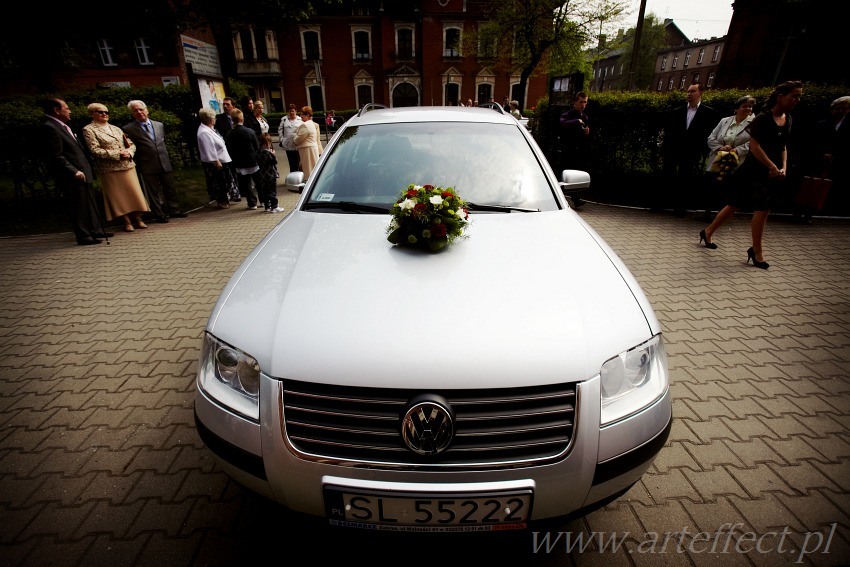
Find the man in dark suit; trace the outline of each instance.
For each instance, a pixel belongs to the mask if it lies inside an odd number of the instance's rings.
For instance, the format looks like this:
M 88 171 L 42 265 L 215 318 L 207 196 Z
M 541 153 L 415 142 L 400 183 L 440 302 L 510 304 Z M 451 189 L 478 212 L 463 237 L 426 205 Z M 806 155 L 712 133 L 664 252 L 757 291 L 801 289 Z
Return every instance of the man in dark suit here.
M 704 173 L 704 160 L 708 153 L 707 138 L 719 121 L 720 117 L 714 109 L 700 102 L 704 86 L 697 81 L 687 88 L 687 104 L 670 112 L 664 128 L 663 149 L 663 169 L 667 203 L 673 206 L 675 213 L 679 216 L 684 215 L 686 204 L 698 202 L 702 206 L 707 185 Z
M 256 155 L 259 151 L 259 141 L 255 132 L 243 124 L 244 116 L 242 110 L 236 109 L 230 113 L 233 120 L 233 128 L 228 134 L 226 141 L 227 148 L 237 172 L 240 193 L 246 197 L 248 210 L 257 210 L 258 195 L 255 188 L 260 186 L 259 168 Z
M 214 128 L 222 137 L 227 145 L 227 134 L 232 130 L 233 122 L 230 114 L 236 107 L 236 100 L 231 97 L 224 97 L 222 104 L 224 111 L 216 116 Z M 232 161 L 224 165 L 227 174 L 228 182 L 228 194 L 231 202 L 239 202 L 241 199 L 237 184 L 237 174 Z M 228 154 L 231 150 L 228 145 Z
M 41 131 L 46 143 L 44 154 L 48 166 L 63 197 L 67 211 L 78 245 L 90 245 L 102 243 L 100 239 L 113 236 L 114 234 L 105 232 L 100 221 L 94 191 L 92 186 L 93 172 L 85 149 L 68 124 L 72 115 L 65 101 L 57 98 L 42 100 L 42 107 L 45 117 L 41 127 Z
M 580 91 L 575 95 L 573 107 L 562 114 L 559 121 L 563 129 L 562 139 L 564 143 L 564 168 L 589 171 L 590 151 L 590 119 L 585 110 L 588 102 L 588 96 L 586 92 Z M 576 195 L 570 195 L 576 209 L 585 202 Z
M 188 214 L 180 211 L 173 179 L 172 168 L 166 147 L 164 126 L 162 122 L 149 120 L 147 105 L 142 100 L 132 100 L 127 105 L 134 120 L 122 127 L 125 134 L 136 144 L 136 152 L 134 158 L 152 213 L 158 222 L 168 222 L 169 217 L 186 218 Z

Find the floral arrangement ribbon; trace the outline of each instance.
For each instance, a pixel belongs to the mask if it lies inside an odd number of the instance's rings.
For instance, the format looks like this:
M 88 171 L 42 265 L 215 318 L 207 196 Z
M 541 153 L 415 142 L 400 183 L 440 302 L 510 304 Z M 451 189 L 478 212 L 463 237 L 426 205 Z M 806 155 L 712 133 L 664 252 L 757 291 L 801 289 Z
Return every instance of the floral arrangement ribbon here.
M 450 187 L 444 188 L 431 185 L 420 185 L 410 184 L 400 195 L 391 210 L 392 218 L 387 230 L 387 240 L 395 245 L 423 248 L 431 252 L 439 251 L 458 238 L 463 236 L 463 230 L 469 223 L 466 202 Z

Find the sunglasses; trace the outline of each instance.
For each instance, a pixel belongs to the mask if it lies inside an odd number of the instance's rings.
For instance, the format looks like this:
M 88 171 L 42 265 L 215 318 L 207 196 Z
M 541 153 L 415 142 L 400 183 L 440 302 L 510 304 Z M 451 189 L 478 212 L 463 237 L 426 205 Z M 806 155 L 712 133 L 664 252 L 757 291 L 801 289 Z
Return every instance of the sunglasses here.
M 95 110 L 94 112 L 98 114 L 105 115 L 109 115 L 109 111 L 103 110 Z

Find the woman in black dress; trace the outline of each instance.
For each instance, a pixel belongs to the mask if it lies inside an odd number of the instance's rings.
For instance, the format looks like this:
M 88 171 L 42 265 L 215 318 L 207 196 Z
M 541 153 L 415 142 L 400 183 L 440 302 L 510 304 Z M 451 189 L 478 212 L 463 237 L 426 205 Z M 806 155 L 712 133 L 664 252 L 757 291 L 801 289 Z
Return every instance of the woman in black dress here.
M 770 266 L 763 258 L 762 241 L 765 226 L 771 207 L 771 201 L 779 195 L 787 174 L 787 144 L 791 126 L 791 117 L 788 113 L 797 105 L 802 95 L 802 83 L 798 81 L 787 81 L 774 88 L 768 98 L 764 111 L 753 120 L 750 126 L 750 156 L 733 175 L 733 194 L 728 203 L 717 215 L 711 224 L 700 233 L 700 240 L 708 248 L 714 249 L 718 247 L 710 238 L 720 226 L 739 209 L 754 210 L 751 223 L 752 245 L 747 251 L 747 264 L 751 259 L 756 267 L 766 269 Z

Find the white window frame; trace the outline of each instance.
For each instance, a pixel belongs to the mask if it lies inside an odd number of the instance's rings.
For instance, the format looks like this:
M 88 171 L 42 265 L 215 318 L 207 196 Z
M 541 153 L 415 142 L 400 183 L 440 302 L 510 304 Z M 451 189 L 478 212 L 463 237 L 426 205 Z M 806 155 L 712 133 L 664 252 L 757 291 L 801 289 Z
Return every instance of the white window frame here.
M 706 86 L 708 88 L 712 88 L 715 77 L 715 72 L 711 71 L 708 75 Z
M 698 56 L 697 64 L 701 64 L 703 62 L 705 53 L 705 49 L 704 47 L 700 49 Z
M 683 74 L 680 80 L 679 89 L 684 89 L 687 78 L 687 76 Z
M 299 27 L 299 35 L 301 44 L 302 56 L 302 60 L 307 61 L 311 61 L 314 59 L 307 57 L 305 34 L 311 32 L 316 32 L 318 39 L 318 59 L 323 60 L 322 45 L 321 27 L 317 25 L 303 25 Z
M 395 50 L 395 57 L 402 57 L 399 51 L 399 32 L 402 30 L 409 30 L 411 33 L 411 54 L 404 54 L 404 58 L 415 58 L 416 50 L 416 28 L 413 24 L 404 23 L 395 24 L 394 34 Z
M 461 48 L 463 36 L 462 29 L 462 24 L 456 23 L 445 23 L 443 26 L 442 36 L 443 52 L 443 57 L 448 57 L 452 58 L 461 57 Z M 457 30 L 458 34 L 458 41 L 456 49 L 456 53 L 453 54 L 447 43 L 447 32 L 450 30 Z
M 716 45 L 714 49 L 714 50 L 712 58 L 712 63 L 717 62 L 720 53 L 721 47 L 720 45 Z
M 113 47 L 108 39 L 103 38 L 96 41 L 102 65 L 108 67 L 116 67 L 117 63 L 113 59 L 112 55 Z
M 672 76 L 669 78 L 668 87 L 668 91 L 674 89 L 675 80 L 674 76 Z
M 663 85 L 663 78 L 659 78 L 657 85 L 657 91 L 662 91 Z
M 673 69 L 677 68 L 678 62 L 679 54 L 674 54 L 674 56 L 672 64 L 671 69 Z
M 690 62 L 691 56 L 691 51 L 687 51 L 685 55 L 685 59 L 683 65 L 683 67 L 688 67 Z
M 372 50 L 371 28 L 367 26 L 357 25 L 351 25 L 351 32 L 352 58 L 353 61 L 369 61 L 373 59 Z M 356 41 L 355 38 L 357 33 L 366 33 L 367 37 L 367 52 L 364 57 L 357 53 Z
M 661 61 L 660 70 L 663 71 L 666 69 L 667 58 L 668 56 L 667 55 L 663 55 Z
M 147 44 L 146 39 L 147 38 L 141 37 L 134 39 L 134 45 L 138 61 L 139 64 L 143 66 L 151 66 L 155 64 L 150 58 L 149 54 L 151 46 Z

